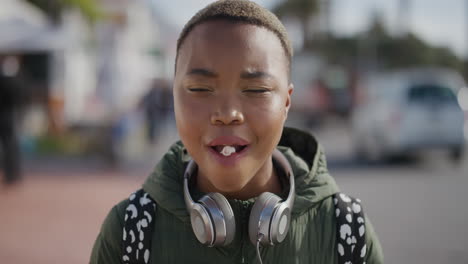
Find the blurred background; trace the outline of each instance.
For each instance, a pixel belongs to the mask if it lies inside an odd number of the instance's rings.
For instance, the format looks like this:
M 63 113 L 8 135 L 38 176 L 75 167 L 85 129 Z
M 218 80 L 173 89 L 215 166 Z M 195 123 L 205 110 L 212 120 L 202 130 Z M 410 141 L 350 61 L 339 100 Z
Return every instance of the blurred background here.
M 178 138 L 173 115 L 172 82 L 176 43 L 180 30 L 193 14 L 212 1 L 204 0 L 177 1 L 161 0 L 2 0 L 0 4 L 0 165 L 0 259 L 6 263 L 87 263 L 93 243 L 102 222 L 110 208 L 139 187 L 166 150 Z M 286 125 L 311 131 L 325 148 L 331 172 L 344 192 L 361 198 L 379 236 L 387 263 L 468 263 L 468 191 L 468 160 L 465 147 L 468 134 L 468 0 L 365 0 L 357 1 L 335 0 L 261 0 L 257 2 L 275 12 L 285 24 L 295 47 L 295 56 L 292 67 L 292 79 L 295 86 L 292 108 Z

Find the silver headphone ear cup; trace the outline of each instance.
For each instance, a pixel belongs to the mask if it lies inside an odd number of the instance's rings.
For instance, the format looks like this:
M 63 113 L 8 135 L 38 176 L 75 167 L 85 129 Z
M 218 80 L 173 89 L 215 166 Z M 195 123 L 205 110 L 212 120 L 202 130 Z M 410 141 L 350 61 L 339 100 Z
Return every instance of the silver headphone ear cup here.
M 215 201 L 223 215 L 223 217 L 225 225 L 225 237 L 224 241 L 221 245 L 225 246 L 229 244 L 233 241 L 235 234 L 235 219 L 233 211 L 228 201 L 222 194 L 218 193 L 210 193 L 209 196 Z M 218 230 L 218 226 L 215 226 L 216 230 Z M 223 241 L 219 241 L 220 243 Z
M 273 244 L 277 244 L 282 242 L 285 238 L 288 232 L 290 224 L 291 218 L 291 211 L 289 207 L 284 203 L 280 203 L 278 207 L 276 208 L 274 213 L 272 217 L 270 228 L 270 239 Z
M 249 237 L 252 242 L 255 246 L 260 233 L 264 235 L 259 242 L 263 245 L 271 245 L 270 234 L 270 225 L 273 214 L 277 205 L 282 200 L 274 194 L 269 192 L 265 192 L 260 195 L 257 199 L 251 211 L 249 219 Z
M 232 209 L 229 213 L 230 206 L 226 199 L 219 194 L 210 193 L 199 199 L 199 203 L 205 208 L 208 213 L 210 217 L 210 222 L 213 227 L 214 233 L 214 239 L 209 246 L 221 246 L 225 244 L 227 236 L 228 228 L 232 229 L 233 226 L 231 222 L 227 223 L 224 215 L 227 214 L 229 221 L 233 219 Z M 229 236 L 233 235 L 232 232 Z
M 214 241 L 215 237 L 215 232 L 213 224 L 210 216 L 208 212 L 204 206 L 200 204 L 196 203 L 192 208 L 190 212 L 191 225 L 195 235 L 199 242 L 205 245 L 212 245 Z

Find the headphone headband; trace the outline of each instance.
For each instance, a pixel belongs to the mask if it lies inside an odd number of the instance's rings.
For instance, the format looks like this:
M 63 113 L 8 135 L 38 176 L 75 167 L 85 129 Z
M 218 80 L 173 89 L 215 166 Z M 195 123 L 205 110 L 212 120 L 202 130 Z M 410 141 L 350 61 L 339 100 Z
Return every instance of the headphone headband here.
M 195 162 L 192 160 L 191 159 L 185 171 L 184 176 L 184 199 L 187 207 L 193 207 L 195 203 L 191 197 L 188 186 L 188 182 L 191 177 L 195 172 L 197 170 L 197 166 Z
M 275 148 L 272 154 L 273 159 L 277 161 L 282 169 L 283 169 L 286 175 L 290 182 L 290 190 L 287 198 L 285 202 L 290 207 L 292 207 L 294 200 L 295 181 L 293 172 L 289 162 L 285 157 L 279 150 Z M 193 174 L 197 171 L 198 167 L 192 158 L 189 162 L 184 174 L 184 193 L 189 194 L 188 182 L 191 178 Z M 193 206 L 194 202 L 190 195 L 185 195 L 185 201 L 187 206 Z
M 280 165 L 283 169 L 290 183 L 290 187 L 288 196 L 285 202 L 288 205 L 291 209 L 294 203 L 295 185 L 295 178 L 293 172 L 293 171 L 289 162 L 286 158 L 279 150 L 275 149 L 272 156 Z

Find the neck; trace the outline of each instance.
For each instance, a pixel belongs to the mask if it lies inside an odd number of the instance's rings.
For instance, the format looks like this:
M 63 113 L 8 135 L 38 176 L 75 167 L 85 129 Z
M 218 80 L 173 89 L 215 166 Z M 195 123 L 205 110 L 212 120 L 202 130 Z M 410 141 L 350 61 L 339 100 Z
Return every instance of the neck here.
M 207 179 L 204 177 L 198 177 L 197 183 L 197 187 L 202 191 L 206 193 L 213 192 L 218 192 L 225 196 L 226 198 L 230 199 L 234 199 L 245 200 L 259 196 L 262 192 L 269 192 L 277 194 L 281 194 L 281 186 L 278 174 L 274 168 L 273 163 L 271 157 L 259 170 L 256 174 L 242 189 L 230 192 L 224 192 L 219 190 L 208 181 L 202 179 Z

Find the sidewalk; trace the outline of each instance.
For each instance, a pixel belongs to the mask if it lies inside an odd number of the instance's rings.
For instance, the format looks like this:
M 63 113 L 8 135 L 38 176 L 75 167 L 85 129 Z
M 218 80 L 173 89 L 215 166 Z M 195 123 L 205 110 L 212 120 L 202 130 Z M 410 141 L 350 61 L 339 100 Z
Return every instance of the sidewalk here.
M 142 184 L 146 175 L 127 175 L 123 172 L 105 170 L 71 173 L 64 170 L 52 172 L 36 172 L 28 170 L 22 182 L 10 187 L 0 185 L 0 209 L 1 213 L 0 222 L 0 255 L 1 263 L 27 264 L 31 263 L 40 264 L 60 263 L 75 264 L 88 263 L 91 249 L 102 222 L 113 205 L 125 198 Z
M 134 159 L 127 162 L 123 162 L 113 169 L 101 159 L 93 157 L 75 158 L 57 156 L 53 157 L 42 157 L 26 158 L 24 166 L 25 174 L 21 182 L 13 186 L 5 186 L 0 183 L 0 263 L 27 264 L 46 264 L 55 263 L 78 264 L 88 263 L 94 241 L 105 217 L 111 208 L 117 203 L 126 198 L 141 186 L 158 161 L 177 138 L 175 127 L 169 126 L 162 134 L 156 146 L 146 146 L 147 153 L 137 155 Z M 130 145 L 124 145 L 131 151 L 139 150 L 142 144 Z

